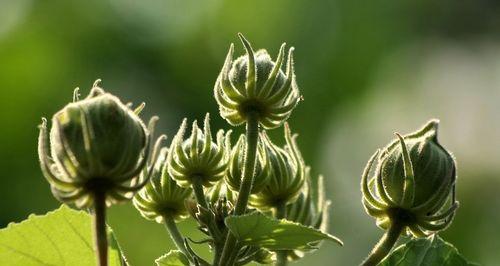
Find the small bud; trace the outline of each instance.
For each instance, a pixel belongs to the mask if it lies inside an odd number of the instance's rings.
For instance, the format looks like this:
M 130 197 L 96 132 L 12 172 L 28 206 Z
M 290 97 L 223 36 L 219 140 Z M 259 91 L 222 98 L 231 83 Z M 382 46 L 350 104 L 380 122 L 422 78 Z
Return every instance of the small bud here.
M 459 203 L 455 199 L 456 164 L 453 155 L 438 143 L 437 136 L 438 120 L 431 120 L 421 129 L 404 137 L 396 133 L 397 138 L 381 151 L 374 154 L 368 163 L 362 178 L 363 203 L 368 213 L 377 219 L 377 224 L 384 229 L 395 219 L 407 226 L 408 231 L 415 236 L 424 236 L 445 229 L 451 222 Z M 375 176 L 369 180 L 368 176 L 376 159 L 378 159 Z M 451 196 L 449 207 L 445 208 Z
M 286 207 L 286 218 L 287 220 L 299 223 L 303 225 L 312 227 L 325 232 L 327 229 L 328 222 L 330 201 L 324 198 L 324 193 L 323 177 L 319 176 L 316 178 L 312 178 L 309 166 L 306 169 L 306 185 L 296 201 Z M 302 250 L 288 250 L 288 261 L 294 261 L 300 259 L 304 256 L 306 251 Z M 315 248 L 308 252 L 312 252 L 320 247 L 321 241 L 309 244 Z
M 238 58 L 233 62 L 232 58 L 234 47 L 231 45 L 223 67 L 214 87 L 214 94 L 219 106 L 221 116 L 234 126 L 242 124 L 246 121 L 250 113 L 257 115 L 260 123 L 264 128 L 269 129 L 276 128 L 286 121 L 297 104 L 300 99 L 299 91 L 296 84 L 293 63 L 293 48 L 289 49 L 286 71 L 286 73 L 282 71 L 281 66 L 284 60 L 284 55 L 285 43 L 281 47 L 277 60 L 273 61 L 266 50 L 259 50 L 255 54 L 249 42 L 240 34 L 238 34 L 246 50 L 247 54 Z
M 245 135 L 241 135 L 238 141 L 231 151 L 231 156 L 229 160 L 229 165 L 226 173 L 225 180 L 229 188 L 235 192 L 239 191 L 241 180 L 243 173 L 244 159 L 244 155 L 246 148 L 246 139 Z M 258 146 L 257 155 L 257 159 L 253 185 L 251 193 L 253 194 L 257 193 L 263 189 L 263 188 L 268 182 L 270 178 L 270 173 L 269 164 L 267 158 L 266 152 L 261 142 L 259 142 Z
M 215 184 L 224 177 L 227 165 L 229 149 L 230 149 L 229 140 L 230 131 L 225 136 L 221 129 L 217 135 L 217 143 L 212 142 L 212 138 L 210 130 L 209 119 L 208 113 L 205 118 L 203 132 L 199 129 L 196 121 L 193 123 L 191 136 L 185 140 L 183 139 L 185 133 L 187 120 L 184 120 L 177 134 L 172 142 L 169 155 L 167 159 L 168 170 L 173 179 L 182 187 L 189 187 L 193 182 L 193 178 L 199 178 L 202 182 L 203 186 L 209 187 Z
M 166 162 L 168 152 L 167 148 L 162 148 L 157 160 L 152 171 L 150 180 L 135 196 L 133 200 L 133 204 L 146 219 L 152 220 L 163 224 L 165 217 L 171 217 L 177 221 L 179 221 L 187 217 L 189 214 L 185 206 L 185 200 L 191 197 L 192 193 L 192 188 L 181 188 L 169 175 Z
M 266 150 L 270 171 L 270 179 L 260 192 L 250 196 L 250 203 L 254 206 L 263 210 L 275 207 L 283 203 L 286 204 L 292 203 L 299 195 L 305 179 L 305 168 L 303 159 L 298 148 L 295 140 L 297 135 L 292 136 L 288 124 L 285 124 L 285 136 L 286 144 L 283 149 L 275 145 L 269 138 L 265 132 L 262 133 L 263 144 Z
M 87 98 L 79 100 L 78 88 L 74 93 L 74 102 L 70 103 L 53 116 L 49 142 L 47 130 L 47 123 L 45 119 L 40 127 L 39 146 L 39 155 L 42 171 L 50 184 L 55 197 L 66 203 L 75 203 L 77 207 L 82 208 L 92 206 L 93 196 L 96 192 L 105 193 L 107 204 L 129 199 L 133 196 L 134 192 L 141 188 L 147 180 L 140 180 L 139 175 L 144 169 L 150 156 L 150 134 L 139 117 L 116 97 L 99 88 L 96 83 Z M 156 118 L 150 122 L 151 130 L 154 125 Z

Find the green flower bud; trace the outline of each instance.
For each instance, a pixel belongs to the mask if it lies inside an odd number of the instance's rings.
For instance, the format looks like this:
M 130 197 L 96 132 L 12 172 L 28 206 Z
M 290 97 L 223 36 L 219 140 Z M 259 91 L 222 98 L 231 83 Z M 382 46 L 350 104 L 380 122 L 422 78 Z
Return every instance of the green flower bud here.
M 263 210 L 285 204 L 292 203 L 300 193 L 304 183 L 305 173 L 305 169 L 304 162 L 296 143 L 297 134 L 292 136 L 288 124 L 285 124 L 285 136 L 286 144 L 283 149 L 275 145 L 269 138 L 265 132 L 262 133 L 263 144 L 266 150 L 270 171 L 270 179 L 260 192 L 250 196 L 250 203 L 254 206 Z
M 325 195 L 323 180 L 323 175 L 313 179 L 310 174 L 310 168 L 306 167 L 306 185 L 296 201 L 289 205 L 287 207 L 285 216 L 287 220 L 296 222 L 306 226 L 312 227 L 322 231 L 326 231 L 328 223 L 330 201 L 325 199 L 324 195 Z M 294 261 L 300 259 L 304 256 L 306 251 L 302 250 L 290 250 L 287 257 L 289 261 Z M 314 248 L 307 252 L 312 252 L 320 247 L 322 241 L 311 243 Z M 343 243 L 339 240 L 338 240 L 341 244 Z
M 168 170 L 173 179 L 182 187 L 189 187 L 193 182 L 193 178 L 199 178 L 204 186 L 209 187 L 213 185 L 223 178 L 227 167 L 228 155 L 230 147 L 229 142 L 230 131 L 225 136 L 221 129 L 217 134 L 217 143 L 212 142 L 212 138 L 210 130 L 209 119 L 209 113 L 205 117 L 203 133 L 198 127 L 196 121 L 193 122 L 191 135 L 188 139 L 183 140 L 186 128 L 187 121 L 185 118 L 180 128 L 172 143 L 167 161 L 168 165 Z
M 221 192 L 219 184 L 222 184 L 220 182 L 214 186 L 209 189 L 211 195 L 209 199 L 208 205 L 208 209 L 203 207 L 193 200 L 190 200 L 186 202 L 187 207 L 190 214 L 193 218 L 197 220 L 200 225 L 199 229 L 205 234 L 214 238 L 217 238 L 217 240 L 221 240 L 222 235 L 221 232 L 228 231 L 224 222 L 227 217 L 233 214 L 233 204 L 229 201 L 225 195 L 219 194 Z M 213 223 L 215 230 L 214 229 L 215 235 L 211 235 L 208 228 Z M 218 194 L 218 197 L 213 196 L 213 193 Z
M 219 106 L 221 116 L 234 126 L 245 123 L 249 114 L 257 115 L 260 124 L 267 129 L 276 128 L 286 121 L 297 104 L 300 99 L 299 91 L 296 84 L 293 63 L 293 48 L 289 49 L 286 74 L 280 69 L 284 59 L 284 55 L 285 43 L 281 47 L 277 60 L 273 61 L 266 50 L 259 50 L 255 54 L 249 42 L 239 33 L 239 36 L 246 50 L 247 55 L 239 57 L 233 62 L 233 54 L 234 46 L 231 44 L 230 48 L 223 67 L 214 87 L 214 94 Z
M 241 135 L 238 141 L 231 151 L 231 156 L 229 160 L 229 165 L 226 174 L 225 179 L 226 183 L 230 189 L 236 192 L 239 191 L 241 180 L 243 173 L 244 159 L 244 155 L 246 148 L 246 139 L 245 135 Z M 251 193 L 254 194 L 260 191 L 267 184 L 270 177 L 270 170 L 267 158 L 266 152 L 261 142 L 259 142 L 258 147 L 257 160 L 255 172 L 254 181 L 252 187 Z
M 98 80 L 94 85 L 88 97 L 80 101 L 77 88 L 74 94 L 74 102 L 67 105 L 53 116 L 49 142 L 47 130 L 47 123 L 45 119 L 40 127 L 38 150 L 42 170 L 52 189 L 54 196 L 65 203 L 73 203 L 80 208 L 88 207 L 92 205 L 95 193 L 105 193 L 107 205 L 112 203 L 130 199 L 134 193 L 146 183 L 146 177 L 142 179 L 138 176 L 144 169 L 150 156 L 149 152 L 150 134 L 137 114 L 143 108 L 142 104 L 135 112 L 121 102 L 117 97 L 105 92 L 97 86 Z M 153 118 L 150 123 L 151 130 L 157 118 Z
M 135 196 L 133 200 L 133 204 L 146 219 L 152 220 L 163 224 L 165 217 L 171 217 L 177 221 L 179 221 L 187 217 L 189 214 L 185 206 L 185 200 L 191 197 L 192 193 L 192 188 L 182 188 L 169 176 L 168 169 L 166 162 L 168 151 L 167 147 L 162 149 L 152 171 L 150 180 Z
M 381 151 L 372 156 L 364 172 L 361 185 L 363 194 L 363 203 L 367 212 L 377 219 L 377 224 L 384 229 L 395 219 L 407 227 L 407 231 L 415 236 L 424 236 L 445 229 L 451 222 L 459 203 L 455 199 L 456 163 L 451 153 L 438 143 L 437 136 L 438 120 L 431 120 L 421 129 L 403 137 L 396 133 L 397 138 Z M 373 178 L 368 178 L 373 165 L 378 157 L 377 167 Z

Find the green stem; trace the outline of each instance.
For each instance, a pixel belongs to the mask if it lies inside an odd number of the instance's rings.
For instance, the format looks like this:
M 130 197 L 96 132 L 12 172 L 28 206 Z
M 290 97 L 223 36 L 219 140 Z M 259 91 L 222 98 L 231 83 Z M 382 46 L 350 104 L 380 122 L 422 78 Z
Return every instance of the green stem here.
M 221 252 L 221 247 L 219 243 L 218 243 L 220 236 L 220 232 L 215 223 L 216 222 L 212 220 L 206 225 L 211 236 L 214 242 L 214 262 L 218 260 L 219 260 Z M 199 177 L 195 177 L 192 181 L 192 185 L 195 196 L 196 199 L 199 205 L 207 210 L 209 209 L 208 203 L 207 203 L 203 188 L 203 186 Z
M 236 243 L 233 249 L 233 251 L 230 258 L 229 259 L 226 263 L 226 265 L 234 265 L 236 260 L 237 260 L 238 253 L 241 247 L 242 246 L 238 243 Z
M 287 255 L 288 251 L 287 250 L 284 250 L 280 251 L 276 251 L 277 258 L 275 265 L 278 266 L 286 266 L 287 264 Z M 275 207 L 276 209 L 275 216 L 277 219 L 281 219 L 286 218 L 286 203 L 284 202 L 279 202 Z
M 393 221 L 386 232 L 383 236 L 375 246 L 369 255 L 361 265 L 362 266 L 376 266 L 391 250 L 396 243 L 405 226 L 404 224 L 397 221 Z
M 222 251 L 221 248 L 223 247 L 219 246 L 218 247 L 218 243 L 214 244 L 216 245 L 214 249 L 214 254 L 213 261 L 214 265 L 216 263 L 220 260 L 221 252 Z
M 234 215 L 236 216 L 244 214 L 246 210 L 254 179 L 258 138 L 259 129 L 258 116 L 254 113 L 249 113 L 247 117 L 246 126 L 246 147 L 244 161 L 244 169 L 241 183 L 234 211 Z M 230 265 L 230 264 L 232 255 L 239 251 L 235 248 L 237 240 L 233 234 L 228 233 L 220 260 L 218 265 Z
M 101 192 L 96 192 L 94 195 L 94 205 L 93 222 L 94 236 L 95 246 L 97 258 L 97 265 L 102 266 L 107 266 L 108 264 L 107 255 L 108 249 L 106 229 L 106 212 L 105 197 L 105 193 Z
M 177 248 L 183 253 L 191 260 L 193 260 L 192 259 L 184 244 L 184 239 L 179 230 L 174 220 L 171 216 L 164 216 L 165 226 L 171 238 L 174 242 Z
M 192 185 L 196 200 L 197 200 L 198 204 L 202 206 L 203 208 L 208 209 L 208 204 L 206 200 L 203 188 L 203 186 L 201 182 L 201 178 L 197 177 L 194 177 L 192 181 Z

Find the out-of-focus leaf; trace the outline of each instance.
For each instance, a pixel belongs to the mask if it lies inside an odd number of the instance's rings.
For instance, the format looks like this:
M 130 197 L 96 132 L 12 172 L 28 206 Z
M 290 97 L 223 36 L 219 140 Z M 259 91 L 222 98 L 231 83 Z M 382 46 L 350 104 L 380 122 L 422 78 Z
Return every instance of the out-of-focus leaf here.
M 189 266 L 189 262 L 188 260 L 184 254 L 178 250 L 171 250 L 166 254 L 155 260 L 157 266 Z
M 300 249 L 305 250 L 314 249 L 314 246 L 311 246 L 310 243 L 322 240 L 330 240 L 342 245 L 342 242 L 336 237 L 311 227 L 304 226 L 300 224 L 285 220 L 277 220 L 256 212 L 250 214 L 239 216 L 231 216 L 226 218 L 225 222 L 230 231 L 236 236 L 239 241 L 247 245 L 258 246 L 271 250 L 281 250 Z
M 93 240 L 91 231 L 91 216 L 85 212 L 73 210 L 63 204 L 59 209 L 48 213 L 42 216 L 35 215 L 31 215 L 28 219 L 17 224 L 11 224 L 6 228 L 0 230 L 0 265 L 21 265 L 26 266 L 37 265 L 85 265 L 94 266 L 96 263 L 96 258 L 93 246 Z M 108 237 L 110 245 L 108 249 L 108 261 L 110 266 L 117 266 L 126 265 L 112 231 L 108 227 Z
M 454 246 L 446 242 L 437 235 L 433 235 L 426 238 L 417 238 L 411 240 L 405 244 L 400 246 L 395 250 L 378 265 L 380 266 L 440 266 L 468 266 L 477 265 L 466 260 L 458 251 Z

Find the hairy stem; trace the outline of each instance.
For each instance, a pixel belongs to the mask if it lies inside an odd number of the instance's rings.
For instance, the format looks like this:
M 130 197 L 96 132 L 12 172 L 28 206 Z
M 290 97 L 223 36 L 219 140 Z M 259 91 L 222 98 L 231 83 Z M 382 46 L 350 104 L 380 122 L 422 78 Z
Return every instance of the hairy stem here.
M 107 257 L 108 247 L 106 229 L 106 214 L 105 193 L 99 191 L 94 194 L 94 201 L 93 224 L 93 229 L 96 253 L 97 257 L 97 265 L 102 266 L 107 266 L 108 262 Z
M 218 242 L 219 236 L 220 238 L 220 233 L 215 222 L 216 221 L 211 220 L 206 225 L 209 232 L 211 236 L 214 241 L 214 262 L 218 260 L 219 260 L 221 252 L 221 246 Z M 209 208 L 204 192 L 202 182 L 201 184 L 201 179 L 197 177 L 195 177 L 194 179 L 193 177 L 192 185 L 196 200 L 199 205 L 204 208 L 208 210 Z
M 236 243 L 233 249 L 231 256 L 227 262 L 224 263 L 227 265 L 235 265 L 235 261 L 237 260 L 238 252 L 240 251 L 241 245 L 238 243 Z
M 391 250 L 395 244 L 399 237 L 405 226 L 404 224 L 394 220 L 391 224 L 388 229 L 383 236 L 375 246 L 369 255 L 361 265 L 364 266 L 376 266 Z
M 234 211 L 235 216 L 244 214 L 246 210 L 254 179 L 256 159 L 257 147 L 259 135 L 258 122 L 258 116 L 254 113 L 249 113 L 247 117 L 246 128 L 246 147 L 244 161 L 244 167 L 242 179 Z M 237 240 L 234 235 L 228 232 L 219 265 L 230 265 L 233 254 L 239 251 L 235 248 Z
M 192 185 L 196 200 L 199 205 L 206 209 L 208 209 L 208 204 L 206 200 L 203 188 L 203 186 L 199 177 L 194 177 L 192 181 Z
M 170 236 L 179 250 L 186 255 L 186 257 L 190 259 L 190 262 L 192 259 L 184 244 L 184 239 L 179 230 L 174 220 L 171 216 L 164 216 L 165 226 Z
M 277 258 L 275 265 L 278 266 L 286 266 L 287 264 L 287 251 L 285 250 L 281 250 L 283 251 L 276 251 L 276 256 L 277 254 L 276 260 Z M 275 216 L 277 219 L 281 219 L 286 218 L 286 206 L 285 202 L 279 202 L 275 207 L 276 209 Z

